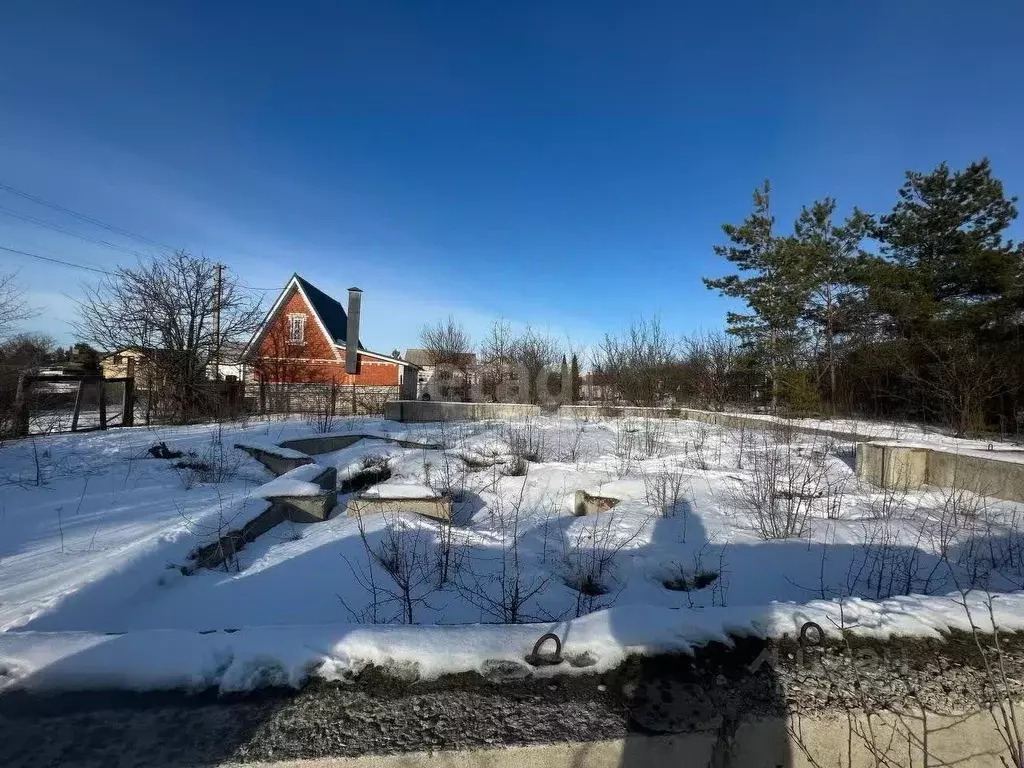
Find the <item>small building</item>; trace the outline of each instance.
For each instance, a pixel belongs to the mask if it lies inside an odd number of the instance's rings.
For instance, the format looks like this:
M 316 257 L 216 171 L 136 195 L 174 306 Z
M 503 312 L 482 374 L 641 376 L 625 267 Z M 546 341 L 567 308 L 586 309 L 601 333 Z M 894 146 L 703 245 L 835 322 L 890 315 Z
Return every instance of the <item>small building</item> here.
M 394 399 L 415 397 L 418 367 L 410 361 L 366 349 L 358 340 L 362 291 L 356 287 L 348 290 L 348 311 L 339 302 L 295 273 L 289 280 L 240 357 L 248 383 L 256 390 L 250 394 L 259 397 L 262 408 L 266 408 L 268 393 L 291 402 L 303 398 L 303 386 L 310 392 L 321 391 L 324 385 L 347 388 Z
M 132 377 L 141 379 L 154 372 L 156 367 L 154 364 L 166 351 L 157 348 L 136 346 L 117 349 L 104 355 L 100 359 L 100 367 L 103 377 L 107 379 Z
M 417 398 L 427 395 L 431 399 L 464 401 L 470 399 L 472 387 L 477 382 L 479 374 L 476 353 L 461 353 L 451 365 L 438 366 L 429 350 L 421 348 L 410 348 L 406 350 L 405 359 L 415 365 L 419 370 L 417 378 Z

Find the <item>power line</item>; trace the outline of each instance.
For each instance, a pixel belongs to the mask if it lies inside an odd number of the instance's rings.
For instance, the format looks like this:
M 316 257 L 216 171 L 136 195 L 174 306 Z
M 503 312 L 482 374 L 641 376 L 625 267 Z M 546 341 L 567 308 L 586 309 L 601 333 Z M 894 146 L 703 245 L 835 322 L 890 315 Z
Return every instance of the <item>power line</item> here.
M 65 234 L 75 237 L 83 241 L 103 246 L 131 255 L 146 259 L 147 255 L 133 249 L 122 246 L 102 240 L 83 235 L 60 225 L 51 223 L 39 218 L 17 212 L 0 206 L 0 213 Z
M 110 276 L 115 276 L 114 273 L 92 266 L 74 263 L 51 257 L 41 255 L 3 246 L 0 246 L 0 250 L 49 262 Z
M 174 251 L 175 249 L 133 232 L 104 222 L 92 217 L 38 197 L 0 182 L 0 189 L 49 208 L 56 210 L 94 225 L 117 233 L 146 244 L 170 251 Z

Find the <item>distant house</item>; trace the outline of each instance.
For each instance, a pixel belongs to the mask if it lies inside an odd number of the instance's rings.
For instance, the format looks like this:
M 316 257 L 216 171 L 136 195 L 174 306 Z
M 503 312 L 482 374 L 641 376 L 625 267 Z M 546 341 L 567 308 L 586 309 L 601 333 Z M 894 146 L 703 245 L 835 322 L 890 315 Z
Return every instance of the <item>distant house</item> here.
M 232 343 L 224 343 L 220 351 L 219 360 L 216 364 L 212 362 L 208 374 L 209 378 L 219 377 L 220 381 L 231 382 L 243 382 L 247 380 L 248 367 L 244 356 L 248 344 Z
M 418 367 L 419 371 L 417 378 L 417 398 L 426 395 L 432 399 L 449 400 L 469 400 L 470 389 L 477 380 L 479 374 L 476 353 L 465 353 L 459 356 L 450 367 L 446 366 L 447 370 L 440 370 L 429 351 L 422 348 L 410 348 L 406 350 L 405 359 Z
M 348 290 L 348 311 L 337 301 L 295 273 L 289 280 L 240 358 L 246 367 L 245 377 L 260 388 L 262 398 L 268 385 L 273 385 L 279 389 L 309 384 L 326 384 L 367 388 L 394 389 L 396 397 L 415 397 L 418 367 L 410 361 L 367 350 L 358 340 L 362 292 L 357 287 Z
M 166 351 L 155 348 L 138 346 L 121 348 L 108 353 L 100 358 L 100 367 L 103 377 L 107 379 L 131 377 L 142 379 L 152 374 L 155 369 L 154 362 L 158 360 Z

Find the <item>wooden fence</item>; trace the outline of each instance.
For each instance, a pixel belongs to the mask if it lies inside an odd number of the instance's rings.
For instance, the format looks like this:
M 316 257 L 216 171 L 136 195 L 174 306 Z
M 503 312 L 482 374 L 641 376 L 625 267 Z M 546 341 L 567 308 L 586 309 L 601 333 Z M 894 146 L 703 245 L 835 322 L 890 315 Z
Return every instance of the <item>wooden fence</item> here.
M 134 426 L 135 383 L 132 377 L 106 379 L 99 375 L 55 376 L 22 374 L 18 380 L 9 432 L 17 438 L 35 432 L 76 432 L 106 429 L 111 426 Z M 119 405 L 121 410 L 111 414 Z

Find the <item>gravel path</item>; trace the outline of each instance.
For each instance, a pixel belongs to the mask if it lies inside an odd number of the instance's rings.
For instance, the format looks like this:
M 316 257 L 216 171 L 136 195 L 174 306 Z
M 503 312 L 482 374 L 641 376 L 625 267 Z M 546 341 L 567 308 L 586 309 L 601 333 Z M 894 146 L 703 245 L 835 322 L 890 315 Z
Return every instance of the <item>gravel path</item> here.
M 711 644 L 696 655 L 635 659 L 604 675 L 518 680 L 485 680 L 476 675 L 460 675 L 432 683 L 410 683 L 393 680 L 372 669 L 347 686 L 314 682 L 299 691 L 276 691 L 227 699 L 212 695 L 96 693 L 52 697 L 9 695 L 0 697 L 0 765 L 10 768 L 215 765 L 219 763 L 611 739 L 638 732 L 659 733 L 713 730 L 723 734 L 739 719 L 783 714 L 795 710 L 824 712 L 845 707 L 912 708 L 923 705 L 938 713 L 971 710 L 986 693 L 987 680 L 979 651 L 970 636 L 954 636 L 944 641 L 913 641 L 834 643 L 824 649 L 802 650 L 797 644 L 739 640 L 735 649 Z M 1024 638 L 1014 635 L 1002 639 L 1011 691 L 1024 695 Z

